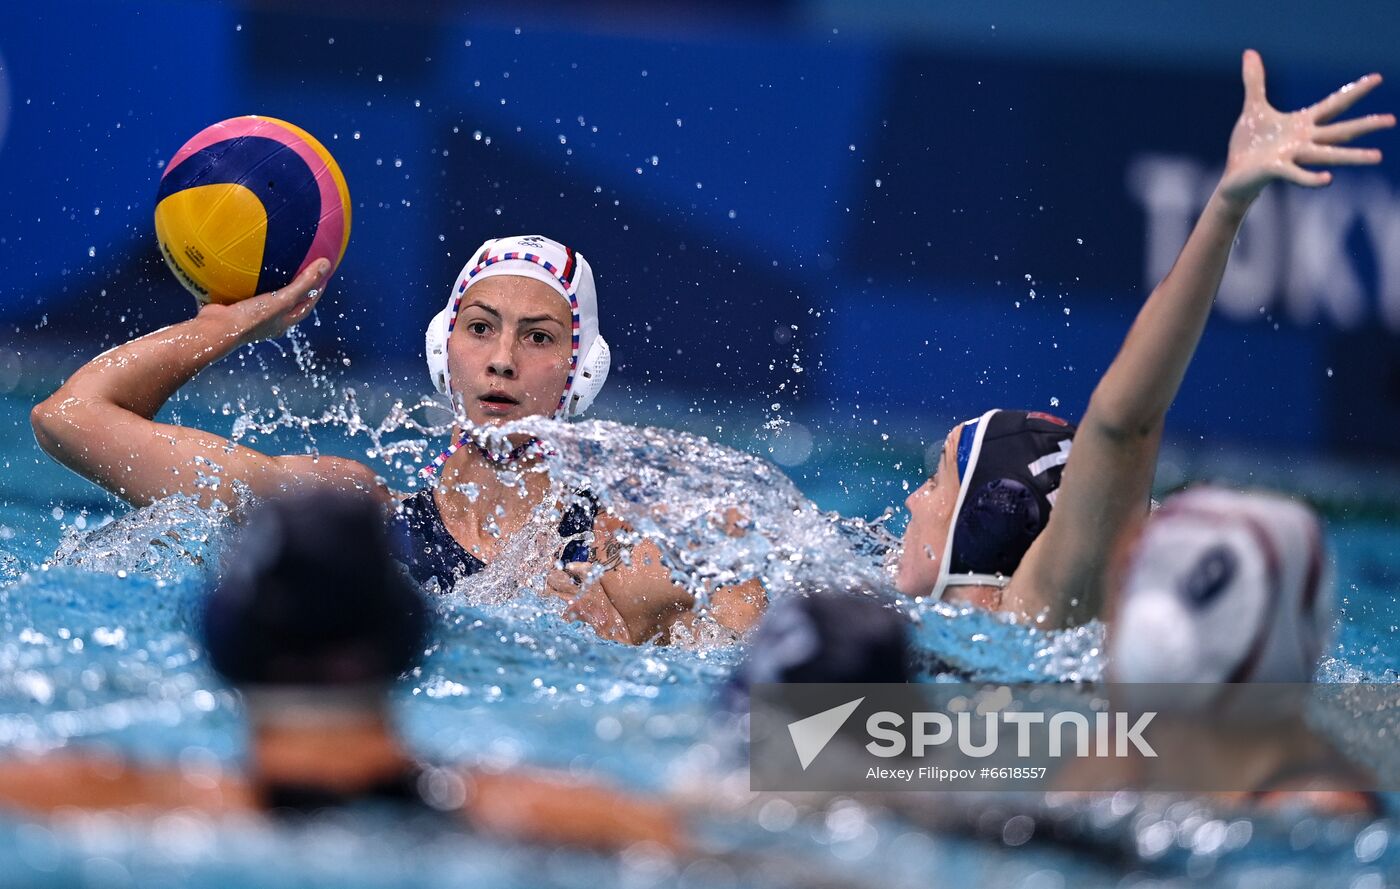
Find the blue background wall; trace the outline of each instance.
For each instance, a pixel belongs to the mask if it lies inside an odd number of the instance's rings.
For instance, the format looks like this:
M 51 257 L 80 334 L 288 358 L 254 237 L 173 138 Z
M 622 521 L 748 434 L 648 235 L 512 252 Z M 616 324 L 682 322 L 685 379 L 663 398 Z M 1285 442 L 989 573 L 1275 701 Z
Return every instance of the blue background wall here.
M 343 351 L 359 368 L 417 366 L 423 326 L 471 249 L 490 234 L 541 230 L 582 249 L 597 269 L 606 331 L 617 352 L 612 400 L 676 391 L 705 403 L 762 393 L 819 414 L 859 419 L 966 416 L 998 403 L 1080 414 L 1095 381 L 1209 190 L 1240 100 L 1238 50 L 1252 44 L 1265 51 L 1271 99 L 1284 108 L 1311 103 L 1341 82 L 1376 68 L 1400 76 L 1400 14 L 1361 4 L 1332 12 L 1267 4 L 1169 3 L 1160 11 L 1070 3 L 1056 5 L 791 2 L 691 6 L 527 4 L 506 14 L 446 3 L 410 2 L 391 15 L 353 1 L 327 17 L 312 5 L 138 1 L 120 4 L 56 2 L 0 11 L 0 334 L 13 348 L 58 350 L 75 361 L 105 344 L 187 316 L 192 305 L 161 263 L 152 237 L 151 208 L 163 162 L 194 132 L 221 118 L 255 112 L 290 119 L 317 135 L 341 162 L 356 206 L 350 248 L 312 341 Z M 1252 214 L 1218 310 L 1171 418 L 1171 435 L 1394 458 L 1400 447 L 1400 142 L 1390 133 L 1367 140 L 1390 155 L 1380 170 L 1346 171 L 1327 192 L 1275 191 Z M 1362 110 L 1400 109 L 1400 94 L 1386 86 Z

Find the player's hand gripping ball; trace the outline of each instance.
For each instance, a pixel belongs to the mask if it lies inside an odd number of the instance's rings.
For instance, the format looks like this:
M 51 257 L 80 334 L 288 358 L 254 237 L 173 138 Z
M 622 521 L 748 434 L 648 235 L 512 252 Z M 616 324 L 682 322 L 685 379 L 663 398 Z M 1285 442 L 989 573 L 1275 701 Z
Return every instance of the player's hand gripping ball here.
M 285 286 L 302 270 L 321 257 L 330 260 L 332 274 L 344 254 L 350 231 L 351 207 L 346 179 L 328 151 L 307 132 L 287 122 L 259 115 L 228 119 L 203 130 L 180 149 L 165 168 L 155 208 L 155 230 L 165 260 L 182 284 L 202 303 L 229 304 Z

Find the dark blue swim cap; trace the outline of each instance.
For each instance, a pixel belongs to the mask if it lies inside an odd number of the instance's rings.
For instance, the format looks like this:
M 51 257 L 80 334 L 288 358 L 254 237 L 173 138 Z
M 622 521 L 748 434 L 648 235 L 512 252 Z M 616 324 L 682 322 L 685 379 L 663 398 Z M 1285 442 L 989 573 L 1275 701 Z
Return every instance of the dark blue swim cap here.
M 412 666 L 422 653 L 428 625 L 428 607 L 419 588 L 406 577 L 395 557 L 380 508 L 371 498 L 328 491 L 315 491 L 266 502 L 251 514 L 227 561 L 227 568 L 206 601 L 203 626 L 205 646 L 213 668 L 234 684 L 342 685 L 388 683 Z
M 959 499 L 942 572 L 943 576 L 1010 576 L 1047 523 L 1069 454 L 1076 428 L 1060 418 L 1041 412 L 993 410 L 963 425 L 958 444 Z
M 870 595 L 826 593 L 803 596 L 791 596 L 774 600 L 754 633 L 745 658 L 736 671 L 732 685 L 741 692 L 756 683 L 907 683 L 911 674 L 908 618 L 884 600 Z

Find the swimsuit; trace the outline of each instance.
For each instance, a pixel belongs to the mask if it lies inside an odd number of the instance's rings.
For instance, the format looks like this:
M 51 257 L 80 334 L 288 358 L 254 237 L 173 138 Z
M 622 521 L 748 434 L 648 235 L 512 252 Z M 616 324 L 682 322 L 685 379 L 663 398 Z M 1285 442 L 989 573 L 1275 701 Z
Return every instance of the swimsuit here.
M 291 783 L 269 784 L 260 791 L 260 802 L 263 808 L 273 813 L 308 815 L 324 809 L 341 808 L 360 803 L 388 803 L 429 810 L 435 813 L 440 812 L 424 798 L 419 784 L 425 770 L 416 766 L 411 766 L 398 773 L 354 792 L 345 792 L 318 785 Z
M 406 563 L 412 576 L 422 585 L 435 576 L 441 586 L 448 587 L 458 579 L 474 575 L 486 567 L 486 563 L 463 548 L 447 529 L 430 488 L 409 497 L 401 503 L 394 520 L 395 529 L 403 535 Z M 562 557 L 563 562 L 589 562 L 589 547 L 580 536 L 592 528 L 598 505 L 585 491 L 564 513 L 559 526 L 559 534 L 566 539 L 573 538 L 565 547 Z

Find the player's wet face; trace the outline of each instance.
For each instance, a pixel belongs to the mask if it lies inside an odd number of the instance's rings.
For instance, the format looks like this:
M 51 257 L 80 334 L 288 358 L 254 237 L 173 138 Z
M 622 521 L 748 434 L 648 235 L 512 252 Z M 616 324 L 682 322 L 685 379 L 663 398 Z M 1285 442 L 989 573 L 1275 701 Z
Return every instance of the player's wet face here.
M 460 399 L 470 420 L 477 424 L 496 424 L 535 415 L 552 415 L 559 405 L 568 377 L 572 352 L 572 317 L 568 305 L 555 289 L 535 279 L 511 275 L 500 275 L 478 282 L 467 293 L 448 343 L 448 362 L 454 397 Z
M 959 485 L 957 474 L 956 451 L 962 427 L 958 426 L 951 431 L 945 440 L 936 470 L 932 476 L 906 499 L 905 505 L 911 515 L 903 536 L 903 548 L 897 569 L 896 586 L 902 593 L 912 596 L 928 595 L 936 583 L 953 517 Z

